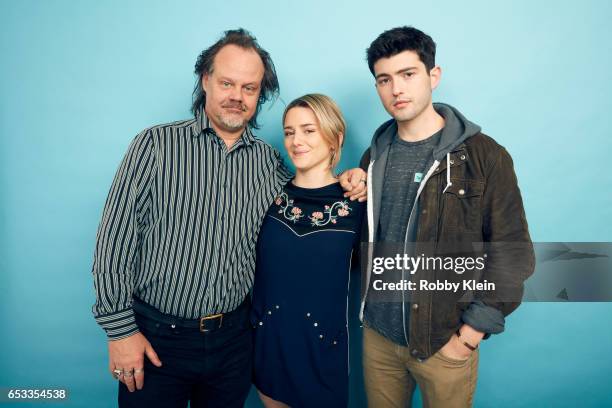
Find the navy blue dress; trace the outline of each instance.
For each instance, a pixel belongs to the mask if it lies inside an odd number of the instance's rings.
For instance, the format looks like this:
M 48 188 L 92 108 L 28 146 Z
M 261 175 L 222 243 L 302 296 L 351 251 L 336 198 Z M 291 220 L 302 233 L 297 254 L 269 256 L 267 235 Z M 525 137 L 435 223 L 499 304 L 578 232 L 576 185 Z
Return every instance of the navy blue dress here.
M 365 205 L 344 198 L 342 189 L 338 183 L 315 189 L 300 188 L 289 182 L 267 212 L 260 231 L 257 246 L 257 258 L 251 319 L 254 329 L 254 384 L 263 394 L 294 407 L 346 407 L 348 403 L 348 348 L 347 301 L 352 249 L 359 243 L 359 231 Z

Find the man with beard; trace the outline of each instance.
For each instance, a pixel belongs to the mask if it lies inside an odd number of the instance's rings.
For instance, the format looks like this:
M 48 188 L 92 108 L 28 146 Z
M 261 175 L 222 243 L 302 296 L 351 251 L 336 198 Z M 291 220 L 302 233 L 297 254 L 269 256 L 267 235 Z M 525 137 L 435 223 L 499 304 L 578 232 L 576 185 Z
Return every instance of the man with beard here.
M 249 322 L 249 292 L 252 286 L 255 263 L 255 246 L 260 225 L 271 202 L 291 177 L 276 150 L 253 135 L 252 130 L 258 128 L 257 115 L 263 103 L 278 94 L 278 82 L 271 57 L 246 30 L 228 30 L 221 39 L 200 54 L 195 67 L 197 78 L 192 109 L 196 118 L 152 127 L 140 133 L 131 144 L 114 179 L 98 230 L 93 269 L 96 299 L 93 309 L 96 320 L 108 334 L 109 370 L 119 381 L 119 405 L 123 407 L 187 407 L 242 407 L 251 384 L 251 328 Z M 352 199 L 365 199 L 365 173 L 359 168 L 342 174 L 341 183 Z

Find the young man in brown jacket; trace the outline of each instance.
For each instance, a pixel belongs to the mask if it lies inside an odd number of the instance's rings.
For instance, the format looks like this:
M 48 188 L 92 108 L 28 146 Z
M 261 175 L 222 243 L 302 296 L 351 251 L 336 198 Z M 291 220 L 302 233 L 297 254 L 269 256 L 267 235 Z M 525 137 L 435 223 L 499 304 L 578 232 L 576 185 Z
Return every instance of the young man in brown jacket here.
M 534 270 L 534 255 L 520 193 L 511 158 L 507 151 L 451 105 L 432 103 L 432 93 L 441 79 L 441 68 L 435 65 L 435 43 L 428 35 L 412 27 L 398 27 L 382 33 L 367 49 L 367 58 L 381 102 L 392 118 L 375 132 L 371 146 L 362 157 L 362 167 L 368 171 L 368 236 L 370 244 L 365 272 L 360 316 L 364 323 L 364 374 L 369 407 L 406 407 L 418 383 L 426 407 L 471 407 L 476 384 L 479 343 L 483 338 L 504 331 L 504 318 L 520 304 L 524 281 Z M 381 270 L 372 272 L 375 255 L 395 247 L 399 256 L 413 255 L 424 262 L 410 271 L 405 265 L 386 275 L 396 286 L 383 286 Z M 404 290 L 390 289 L 409 281 Z M 432 260 L 433 267 L 426 266 L 425 259 Z

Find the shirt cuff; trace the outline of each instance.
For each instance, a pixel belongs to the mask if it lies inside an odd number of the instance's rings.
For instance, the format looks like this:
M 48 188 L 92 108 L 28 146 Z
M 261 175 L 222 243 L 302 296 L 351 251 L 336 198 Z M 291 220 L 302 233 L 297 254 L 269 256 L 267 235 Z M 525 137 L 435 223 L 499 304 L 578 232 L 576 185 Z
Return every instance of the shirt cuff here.
M 498 334 L 504 331 L 505 325 L 505 319 L 503 313 L 499 310 L 485 304 L 481 301 L 473 301 L 464 312 L 462 316 L 462 321 L 472 327 L 476 330 L 485 333 L 485 338 L 488 338 L 490 334 Z
M 117 340 L 125 338 L 139 332 L 138 326 L 136 324 L 133 309 L 129 308 L 121 311 L 109 314 L 97 316 L 95 318 L 96 322 L 104 329 L 109 339 L 113 340 Z

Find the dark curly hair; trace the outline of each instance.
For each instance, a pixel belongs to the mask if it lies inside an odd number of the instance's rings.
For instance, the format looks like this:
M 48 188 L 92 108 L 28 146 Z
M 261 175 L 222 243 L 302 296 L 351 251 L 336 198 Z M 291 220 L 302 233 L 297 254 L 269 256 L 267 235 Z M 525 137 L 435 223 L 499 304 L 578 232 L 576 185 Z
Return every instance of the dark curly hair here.
M 379 35 L 370 45 L 366 52 L 366 57 L 370 71 L 374 76 L 374 65 L 379 59 L 388 58 L 407 50 L 416 52 L 426 67 L 428 72 L 435 67 L 435 62 L 436 44 L 430 36 L 419 30 L 413 27 L 407 26 L 403 26 L 388 30 Z
M 260 111 L 262 105 L 269 100 L 273 100 L 277 98 L 279 94 L 279 84 L 274 65 L 272 59 L 267 51 L 260 47 L 255 37 L 249 32 L 241 27 L 237 29 L 225 31 L 224 35 L 214 44 L 200 53 L 195 64 L 195 73 L 197 77 L 192 96 L 192 105 L 191 110 L 194 115 L 205 106 L 206 100 L 206 94 L 201 85 L 203 75 L 212 73 L 214 68 L 213 64 L 215 56 L 224 46 L 232 44 L 240 47 L 244 49 L 251 49 L 257 52 L 263 62 L 264 68 L 264 75 L 261 84 L 261 89 L 255 113 L 248 123 L 253 128 L 259 128 L 257 121 L 257 116 Z

